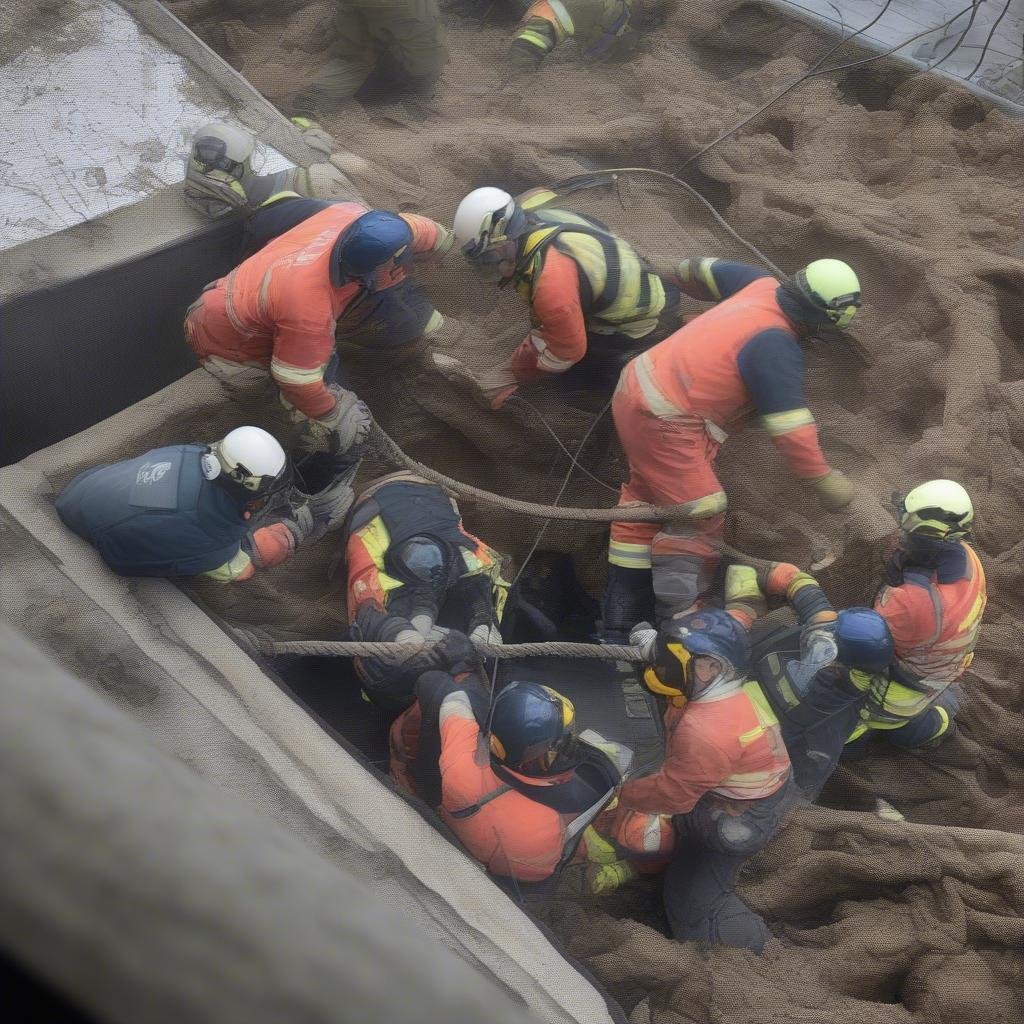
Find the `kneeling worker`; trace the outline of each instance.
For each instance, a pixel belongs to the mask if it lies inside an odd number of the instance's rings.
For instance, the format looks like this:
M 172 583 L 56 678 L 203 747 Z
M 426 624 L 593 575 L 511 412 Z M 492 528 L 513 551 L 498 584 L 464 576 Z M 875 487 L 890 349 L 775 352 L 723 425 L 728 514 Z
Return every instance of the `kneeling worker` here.
M 509 586 L 501 577 L 502 556 L 464 529 L 457 504 L 438 486 L 408 472 L 397 472 L 374 481 L 359 495 L 347 526 L 347 601 L 352 637 L 364 640 L 420 644 L 444 635 L 437 625 L 440 620 L 476 640 L 501 643 L 500 626 Z M 411 704 L 416 678 L 432 663 L 427 652 L 398 666 L 382 659 L 360 658 L 355 663 L 368 699 L 388 710 L 399 711 Z
M 664 835 L 661 822 L 671 815 L 677 836 L 675 854 L 665 873 L 664 900 L 674 938 L 691 939 L 761 950 L 769 935 L 765 922 L 734 893 L 741 865 L 777 833 L 798 797 L 779 723 L 758 684 L 748 679 L 747 630 L 734 614 L 713 608 L 683 616 L 661 632 L 642 627 L 633 632 L 637 643 L 648 650 L 651 664 L 643 676 L 651 690 L 669 699 L 665 714 L 666 754 L 659 771 L 622 785 L 616 815 L 629 828 L 611 832 L 626 849 L 634 844 L 630 834 Z M 648 829 L 637 828 L 640 814 L 651 819 Z M 640 848 L 634 852 L 647 855 L 656 851 Z
M 441 645 L 446 670 L 424 672 L 416 682 L 416 703 L 391 726 L 392 776 L 435 809 L 471 855 L 495 875 L 523 882 L 541 882 L 553 876 L 566 864 L 585 855 L 589 825 L 611 798 L 621 778 L 620 751 L 593 735 L 601 749 L 588 742 L 589 733 L 577 736 L 573 704 L 553 689 L 533 682 L 509 682 L 489 704 L 486 679 L 478 659 L 465 637 L 452 631 Z
M 133 459 L 92 468 L 78 475 L 56 499 L 57 512 L 66 525 L 95 547 L 111 570 L 122 576 L 203 576 L 221 582 L 249 579 L 256 569 L 280 564 L 300 546 L 339 526 L 353 499 L 350 483 L 362 454 L 362 440 L 350 448 L 351 458 L 331 459 L 330 479 L 314 494 L 305 493 L 293 485 L 293 467 L 276 438 L 260 428 L 244 425 L 211 445 L 185 444 L 155 449 Z

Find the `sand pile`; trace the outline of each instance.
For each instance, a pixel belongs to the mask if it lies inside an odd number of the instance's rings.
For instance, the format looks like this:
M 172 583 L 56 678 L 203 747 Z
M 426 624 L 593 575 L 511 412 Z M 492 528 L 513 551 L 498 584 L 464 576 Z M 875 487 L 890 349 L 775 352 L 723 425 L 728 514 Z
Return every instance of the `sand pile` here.
M 871 365 L 833 348 L 810 355 L 809 395 L 830 459 L 878 499 L 931 476 L 955 476 L 972 492 L 978 512 L 978 546 L 990 577 L 990 601 L 958 738 L 928 757 L 882 751 L 838 773 L 824 800 L 847 811 L 806 810 L 751 867 L 742 889 L 780 936 L 765 956 L 679 946 L 637 921 L 626 897 L 604 907 L 565 898 L 543 911 L 559 935 L 639 1021 L 777 1021 L 894 1022 L 1015 1021 L 1022 1018 L 1024 703 L 1019 679 L 1024 555 L 1019 512 L 1024 494 L 1024 263 L 1020 261 L 1021 126 L 953 84 L 881 62 L 845 75 L 816 78 L 798 87 L 749 128 L 700 159 L 686 174 L 739 231 L 788 271 L 824 254 L 847 259 L 861 274 L 866 302 L 855 329 Z M 472 187 L 495 182 L 515 191 L 596 166 L 645 165 L 671 170 L 801 72 L 831 44 L 815 30 L 756 3 L 663 4 L 646 6 L 647 35 L 631 64 L 588 69 L 560 52 L 535 77 L 511 82 L 503 56 L 509 25 L 446 19 L 452 61 L 433 98 L 323 112 L 322 120 L 343 146 L 369 163 L 353 180 L 370 203 L 451 219 L 459 198 Z M 410 453 L 457 477 L 519 498 L 553 499 L 568 463 L 531 409 L 514 403 L 498 415 L 478 412 L 416 360 L 398 368 L 363 356 L 350 362 L 355 385 L 385 426 Z M 840 556 L 820 577 L 837 604 L 866 603 L 877 585 L 876 552 L 858 536 L 850 517 L 833 520 L 789 482 L 766 437 L 749 430 L 726 445 L 720 465 L 731 503 L 730 540 L 752 553 L 808 562 L 823 545 Z M 331 1 L 278 3 L 184 1 L 168 5 L 284 109 L 327 57 L 333 11 Z M 691 200 L 673 191 L 628 183 L 619 196 L 595 192 L 574 198 L 578 207 L 610 221 L 662 267 L 686 255 L 744 255 Z M 478 368 L 498 362 L 526 332 L 526 311 L 515 295 L 481 285 L 455 259 L 421 276 L 437 305 L 465 330 L 454 351 Z M 235 619 L 264 622 L 272 609 L 281 633 L 327 631 L 342 618 L 338 581 L 322 582 L 322 558 L 300 582 L 269 573 L 256 601 L 202 587 L 202 595 Z M 600 406 L 537 389 L 525 393 L 565 444 L 574 449 Z M 603 577 L 604 535 L 552 525 L 542 546 L 574 553 L 580 578 L 596 591 Z M 537 526 L 467 508 L 467 523 L 516 559 L 529 550 Z M 608 419 L 595 431 L 582 462 L 597 478 L 615 486 L 625 469 Z M 608 487 L 578 475 L 564 500 L 576 505 L 612 504 Z M 900 808 L 915 825 L 892 825 L 862 812 L 878 793 Z

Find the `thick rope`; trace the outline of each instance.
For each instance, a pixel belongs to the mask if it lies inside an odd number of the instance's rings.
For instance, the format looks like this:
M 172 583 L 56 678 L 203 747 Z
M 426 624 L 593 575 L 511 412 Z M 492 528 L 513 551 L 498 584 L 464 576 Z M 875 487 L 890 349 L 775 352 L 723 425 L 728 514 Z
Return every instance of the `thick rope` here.
M 669 522 L 706 518 L 719 513 L 715 510 L 694 516 L 691 504 L 686 503 L 669 506 L 654 506 L 637 502 L 622 506 L 594 509 L 567 507 L 540 504 L 506 497 L 463 483 L 428 467 L 406 455 L 398 445 L 375 421 L 371 431 L 371 441 L 384 457 L 464 498 L 492 505 L 506 511 L 536 518 L 595 523 L 628 522 Z
M 246 630 L 236 629 L 236 633 L 245 645 L 265 656 L 293 655 L 339 657 L 373 657 L 391 664 L 399 664 L 408 658 L 425 654 L 436 645 L 431 643 L 421 645 L 389 642 L 310 640 L 292 641 L 276 641 Z M 557 642 L 511 644 L 496 644 L 472 641 L 475 650 L 482 656 L 503 659 L 530 657 L 592 658 L 607 660 L 638 662 L 643 660 L 640 649 L 632 646 Z

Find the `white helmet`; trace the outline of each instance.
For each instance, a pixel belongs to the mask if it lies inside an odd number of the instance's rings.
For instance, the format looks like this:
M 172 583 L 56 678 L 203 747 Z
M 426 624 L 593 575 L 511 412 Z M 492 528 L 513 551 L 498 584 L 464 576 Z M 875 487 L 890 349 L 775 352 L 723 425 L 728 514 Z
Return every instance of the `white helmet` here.
M 213 219 L 247 207 L 250 201 L 247 190 L 254 177 L 251 162 L 255 147 L 254 137 L 242 128 L 228 124 L 213 122 L 202 127 L 196 132 L 186 166 L 185 197 L 191 206 L 204 216 Z
M 222 439 L 210 447 L 225 475 L 248 490 L 261 494 L 267 493 L 282 481 L 288 462 L 287 457 L 280 443 L 268 432 L 258 427 L 243 426 L 233 430 Z
M 968 531 L 973 521 L 974 513 L 972 502 L 966 490 L 957 482 L 946 479 L 935 479 L 922 484 L 914 488 L 904 497 L 900 508 L 902 529 L 906 532 L 943 539 L 964 536 Z
M 492 246 L 515 237 L 510 228 L 519 227 L 524 218 L 511 194 L 499 188 L 489 186 L 476 189 L 468 194 L 459 205 L 454 218 L 453 228 L 457 244 L 468 259 L 475 259 Z

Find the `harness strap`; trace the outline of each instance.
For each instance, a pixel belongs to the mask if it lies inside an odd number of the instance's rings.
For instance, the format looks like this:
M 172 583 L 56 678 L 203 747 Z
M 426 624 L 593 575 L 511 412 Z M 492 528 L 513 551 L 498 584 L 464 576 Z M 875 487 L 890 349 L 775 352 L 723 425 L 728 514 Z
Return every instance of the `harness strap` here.
M 483 796 L 473 804 L 456 811 L 449 812 L 452 818 L 460 820 L 471 817 L 477 813 L 486 805 L 512 789 L 513 787 L 504 783 Z

